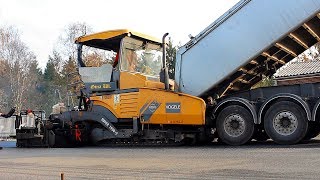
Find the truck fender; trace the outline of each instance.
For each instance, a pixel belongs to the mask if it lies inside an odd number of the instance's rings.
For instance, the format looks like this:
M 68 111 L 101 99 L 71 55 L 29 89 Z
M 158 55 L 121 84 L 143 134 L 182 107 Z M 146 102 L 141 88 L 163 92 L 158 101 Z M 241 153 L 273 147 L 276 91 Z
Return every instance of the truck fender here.
M 262 121 L 262 115 L 265 111 L 265 107 L 269 104 L 276 100 L 280 98 L 287 98 L 293 100 L 293 101 L 298 103 L 302 106 L 305 111 L 306 112 L 308 121 L 313 121 L 311 114 L 311 112 L 308 104 L 299 96 L 294 94 L 286 93 L 280 93 L 271 97 L 263 103 L 259 111 L 258 116 L 258 123 L 259 125 Z
M 317 110 L 318 110 L 320 103 L 320 98 L 316 103 L 313 109 L 312 114 L 312 121 L 316 121 Z
M 213 111 L 215 115 L 222 106 L 223 105 L 227 103 L 234 102 L 235 102 L 242 105 L 248 109 L 249 109 L 252 116 L 255 124 L 257 124 L 258 120 L 257 115 L 256 108 L 246 99 L 238 97 L 230 97 L 232 98 L 228 98 L 218 103 L 216 107 L 215 107 Z

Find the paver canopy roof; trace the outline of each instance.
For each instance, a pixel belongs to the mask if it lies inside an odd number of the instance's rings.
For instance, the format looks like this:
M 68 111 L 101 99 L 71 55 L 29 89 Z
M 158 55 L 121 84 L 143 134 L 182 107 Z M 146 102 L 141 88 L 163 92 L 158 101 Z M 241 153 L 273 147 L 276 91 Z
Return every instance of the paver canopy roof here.
M 101 49 L 117 51 L 119 49 L 120 43 L 123 37 L 127 36 L 131 36 L 139 39 L 144 40 L 150 41 L 158 44 L 162 44 L 160 40 L 151 36 L 141 33 L 133 31 L 126 29 L 121 29 L 117 30 L 113 30 L 105 31 L 88 35 L 82 36 L 78 38 L 74 41 L 78 44 L 82 44 L 88 46 L 97 48 Z

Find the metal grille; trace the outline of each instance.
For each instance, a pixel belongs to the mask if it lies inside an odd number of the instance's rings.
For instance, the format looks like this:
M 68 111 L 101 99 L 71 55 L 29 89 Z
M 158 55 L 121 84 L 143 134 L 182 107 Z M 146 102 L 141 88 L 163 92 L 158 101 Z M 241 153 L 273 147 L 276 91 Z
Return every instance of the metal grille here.
M 121 94 L 120 101 L 120 110 L 121 114 L 124 114 L 129 116 L 136 116 L 137 114 L 138 97 L 138 93 L 124 93 L 126 94 Z

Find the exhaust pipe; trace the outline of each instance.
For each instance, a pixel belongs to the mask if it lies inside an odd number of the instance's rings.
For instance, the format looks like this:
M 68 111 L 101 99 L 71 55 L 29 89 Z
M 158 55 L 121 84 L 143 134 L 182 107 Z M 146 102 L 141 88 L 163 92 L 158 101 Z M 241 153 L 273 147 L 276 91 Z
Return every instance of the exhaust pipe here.
M 78 53 L 77 59 L 78 63 L 78 67 L 86 67 L 86 66 L 82 59 L 82 45 L 80 44 L 78 44 L 77 51 L 78 51 L 77 55 Z
M 169 79 L 168 70 L 166 62 L 166 46 L 165 39 L 169 34 L 170 33 L 165 33 L 163 36 L 162 40 L 163 52 L 163 58 L 162 56 L 163 65 L 162 70 L 160 75 L 161 83 L 162 81 L 165 85 L 165 90 L 169 90 Z

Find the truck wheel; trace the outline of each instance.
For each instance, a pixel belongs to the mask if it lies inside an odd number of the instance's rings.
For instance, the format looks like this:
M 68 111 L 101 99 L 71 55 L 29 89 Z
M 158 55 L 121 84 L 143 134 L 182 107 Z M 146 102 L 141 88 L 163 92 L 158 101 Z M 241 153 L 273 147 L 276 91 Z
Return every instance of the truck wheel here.
M 233 105 L 223 109 L 219 114 L 216 122 L 217 132 L 219 136 L 219 139 L 223 142 L 230 145 L 241 145 L 247 143 L 252 138 L 254 131 L 254 123 L 253 118 L 251 114 L 248 110 L 241 106 L 237 105 Z
M 306 118 L 306 115 L 301 107 L 294 103 L 289 101 L 281 101 L 274 104 L 270 107 L 266 113 L 264 121 L 264 126 L 266 132 L 269 136 L 274 141 L 279 144 L 294 144 L 300 142 L 305 136 L 307 132 L 308 128 L 308 122 Z

